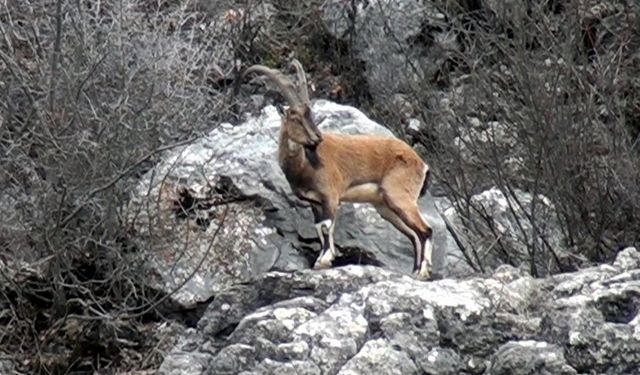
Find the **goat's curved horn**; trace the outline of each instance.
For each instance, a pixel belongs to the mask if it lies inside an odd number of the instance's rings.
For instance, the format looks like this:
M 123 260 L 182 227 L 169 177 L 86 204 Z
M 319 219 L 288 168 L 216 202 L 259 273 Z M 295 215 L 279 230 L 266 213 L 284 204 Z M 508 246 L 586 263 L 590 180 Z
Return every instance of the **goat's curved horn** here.
M 301 100 L 296 93 L 296 86 L 288 79 L 278 71 L 274 69 L 269 68 L 263 65 L 253 65 L 245 70 L 243 76 L 254 72 L 259 73 L 266 76 L 277 85 L 281 93 L 285 98 L 290 105 L 295 106 L 301 104 Z
M 298 92 L 300 98 L 304 104 L 309 104 L 309 96 L 306 75 L 301 63 L 297 59 L 293 59 L 290 64 L 290 66 L 293 66 L 296 72 L 298 84 Z

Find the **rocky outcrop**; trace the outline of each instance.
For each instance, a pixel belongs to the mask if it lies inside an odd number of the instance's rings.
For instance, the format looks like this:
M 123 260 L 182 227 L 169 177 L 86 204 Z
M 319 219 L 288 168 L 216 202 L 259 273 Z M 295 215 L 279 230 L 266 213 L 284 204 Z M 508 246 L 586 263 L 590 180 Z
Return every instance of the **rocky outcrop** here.
M 423 283 L 401 274 L 376 267 L 351 265 L 322 271 L 306 270 L 289 273 L 273 272 L 262 275 L 251 281 L 233 286 L 218 294 L 195 329 L 188 331 L 165 359 L 160 369 L 160 374 L 362 374 L 372 370 L 380 374 L 584 374 L 632 374 L 640 365 L 640 271 L 637 267 L 640 257 L 636 249 L 630 248 L 620 253 L 614 265 L 604 265 L 538 280 L 515 268 L 503 266 L 487 278 L 447 279 Z
M 277 162 L 277 139 L 281 120 L 275 108 L 269 105 L 258 115 L 236 126 L 223 124 L 192 144 L 169 154 L 159 165 L 144 176 L 134 194 L 128 209 L 132 237 L 139 248 L 146 252 L 149 264 L 154 269 L 156 286 L 167 292 L 177 291 L 173 297 L 183 306 L 205 301 L 230 284 L 271 270 L 290 271 L 309 268 L 317 255 L 319 244 L 309 206 L 294 197 Z M 340 209 L 336 231 L 336 244 L 342 255 L 335 264 L 360 263 L 380 265 L 388 269 L 409 273 L 412 268 L 413 256 L 410 241 L 380 217 L 373 208 L 362 204 L 343 204 Z M 464 274 L 468 271 L 434 204 L 437 199 L 428 194 L 421 201 L 421 211 L 434 229 L 434 269 L 438 275 Z M 325 118 L 320 128 L 347 133 L 377 133 L 391 136 L 390 131 L 369 119 L 357 109 L 318 99 L 312 106 L 314 116 Z

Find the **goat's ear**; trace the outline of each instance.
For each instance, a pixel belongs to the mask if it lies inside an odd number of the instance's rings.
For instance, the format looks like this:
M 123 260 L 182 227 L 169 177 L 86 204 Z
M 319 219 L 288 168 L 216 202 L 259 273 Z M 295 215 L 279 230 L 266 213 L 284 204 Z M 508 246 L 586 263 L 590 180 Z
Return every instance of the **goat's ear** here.
M 285 112 L 284 108 L 281 103 L 276 103 L 275 106 L 277 110 L 281 117 L 283 117 L 285 116 Z

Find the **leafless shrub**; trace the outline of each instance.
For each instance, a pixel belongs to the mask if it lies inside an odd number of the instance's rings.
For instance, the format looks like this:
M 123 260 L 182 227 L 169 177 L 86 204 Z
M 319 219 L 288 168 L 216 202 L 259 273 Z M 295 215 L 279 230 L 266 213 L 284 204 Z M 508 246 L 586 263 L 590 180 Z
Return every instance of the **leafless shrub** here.
M 125 210 L 131 185 L 168 150 L 186 144 L 222 120 L 234 117 L 230 89 L 237 46 L 252 42 L 225 15 L 198 8 L 195 2 L 143 1 L 98 2 L 49 0 L 45 1 L 10 1 L 0 4 L 0 184 L 3 193 L 0 202 L 3 212 L 0 229 L 0 347 L 16 356 L 30 373 L 65 373 L 69 371 L 116 371 L 135 363 L 117 364 L 111 360 L 126 359 L 154 346 L 153 336 L 134 323 L 159 317 L 170 296 L 148 287 L 145 258 L 130 242 Z M 214 218 L 221 229 L 227 217 L 222 213 Z M 217 232 L 209 234 L 214 242 Z M 144 362 L 151 369 L 155 363 Z
M 637 131 L 633 114 L 637 105 L 637 98 L 628 88 L 637 86 L 638 59 L 634 54 L 638 44 L 637 6 L 630 4 L 612 9 L 597 22 L 616 24 L 615 33 L 602 26 L 593 26 L 593 9 L 585 11 L 578 2 L 568 2 L 560 12 L 542 2 L 522 6 L 521 12 L 501 21 L 491 17 L 472 17 L 472 23 L 458 29 L 464 43 L 462 52 L 456 55 L 456 67 L 450 74 L 454 88 L 444 104 L 435 100 L 436 111 L 422 111 L 425 124 L 438 124 L 423 142 L 432 150 L 438 178 L 448 195 L 454 199 L 457 211 L 464 216 L 474 238 L 486 238 L 485 243 L 495 243 L 489 256 L 513 264 L 526 264 L 534 275 L 566 270 L 589 263 L 610 260 L 616 251 L 637 241 L 639 208 Z M 513 212 L 525 210 L 517 216 L 527 224 L 518 226 L 527 248 L 526 256 L 517 253 L 491 227 L 491 218 L 484 215 L 484 223 L 473 222 L 472 217 L 482 217 L 481 207 L 473 204 L 472 196 L 489 187 L 496 187 L 514 202 Z M 554 203 L 562 237 L 562 246 L 551 246 L 542 231 L 547 219 L 538 212 L 544 205 L 542 196 Z M 492 262 L 477 256 L 484 251 L 478 243 L 468 243 L 466 248 L 478 269 L 482 269 Z M 517 193 L 517 189 L 529 192 L 535 197 L 526 206 Z

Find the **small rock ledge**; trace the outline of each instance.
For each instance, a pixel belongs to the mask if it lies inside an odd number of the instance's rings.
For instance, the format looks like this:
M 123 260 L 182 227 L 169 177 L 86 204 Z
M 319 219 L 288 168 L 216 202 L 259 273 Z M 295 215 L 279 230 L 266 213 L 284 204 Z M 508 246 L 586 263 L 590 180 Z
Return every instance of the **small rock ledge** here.
M 305 270 L 288 273 L 271 272 L 244 283 L 231 286 L 216 296 L 196 328 L 187 330 L 161 365 L 161 374 L 414 374 L 631 374 L 640 367 L 640 268 L 640 254 L 632 247 L 620 253 L 614 265 L 605 265 L 537 280 L 515 268 L 502 266 L 488 278 L 448 279 L 422 283 L 404 275 L 373 266 L 347 266 L 321 271 Z

